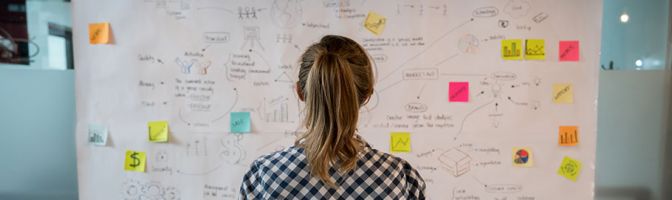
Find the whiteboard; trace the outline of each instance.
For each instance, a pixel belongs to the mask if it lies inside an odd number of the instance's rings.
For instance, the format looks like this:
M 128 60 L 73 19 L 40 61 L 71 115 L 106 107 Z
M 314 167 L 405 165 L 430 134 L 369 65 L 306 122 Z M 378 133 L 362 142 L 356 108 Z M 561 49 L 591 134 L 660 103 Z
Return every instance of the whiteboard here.
M 359 134 L 375 148 L 388 152 L 396 143 L 391 143 L 390 132 L 410 132 L 411 151 L 391 153 L 411 162 L 426 181 L 428 198 L 434 199 L 592 199 L 594 194 L 596 130 L 596 109 L 602 2 L 575 0 L 462 0 L 428 1 L 393 0 L 387 1 L 357 0 L 129 0 L 107 1 L 81 0 L 73 2 L 76 71 L 78 184 L 80 199 L 235 199 L 244 173 L 255 158 L 291 146 L 297 133 L 301 132 L 300 123 L 303 107 L 293 90 L 297 77 L 297 59 L 304 49 L 326 34 L 345 35 L 362 44 L 375 63 L 376 85 L 371 101 L 360 110 Z M 544 39 L 544 60 L 507 60 L 503 58 L 503 39 Z M 112 43 L 103 45 L 89 45 L 88 24 L 110 22 Z M 169 121 L 169 143 L 152 143 L 147 140 L 147 122 L 158 120 Z M 127 172 L 123 168 L 126 150 L 146 152 L 146 172 Z M 250 112 L 251 133 L 229 133 L 230 112 Z M 582 165 L 575 181 L 559 175 L 558 171 L 565 156 L 580 161 Z M 578 61 L 561 62 L 560 41 L 579 41 Z M 108 131 L 107 144 L 103 146 L 89 145 L 88 134 L 91 124 L 104 126 Z M 560 126 L 578 127 L 580 142 L 574 146 L 560 146 Z M 553 90 L 555 84 L 571 84 L 572 103 L 555 103 L 558 92 Z M 517 146 L 526 148 L 532 156 L 528 168 L 514 165 Z M 469 94 L 451 102 L 449 92 L 451 83 L 466 83 Z M 384 17 L 379 24 L 364 24 L 370 12 Z M 378 36 L 366 27 L 381 31 Z

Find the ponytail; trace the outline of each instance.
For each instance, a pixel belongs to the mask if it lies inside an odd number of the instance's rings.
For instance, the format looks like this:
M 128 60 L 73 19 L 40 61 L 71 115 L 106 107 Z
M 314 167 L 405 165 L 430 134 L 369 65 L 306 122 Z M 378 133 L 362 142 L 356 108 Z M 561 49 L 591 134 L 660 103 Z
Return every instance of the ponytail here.
M 328 185 L 334 186 L 334 182 L 330 179 L 329 168 L 333 165 L 342 172 L 350 171 L 355 167 L 359 152 L 363 143 L 355 137 L 360 106 L 367 100 L 372 91 L 372 81 L 371 67 L 367 57 L 361 47 L 352 41 L 361 54 L 354 54 L 348 51 L 334 51 L 325 40 L 326 36 L 321 43 L 311 46 L 302 57 L 303 61 L 299 76 L 299 82 L 306 105 L 306 114 L 304 124 L 308 131 L 297 140 L 297 144 L 304 148 L 312 175 L 319 178 Z M 358 62 L 357 59 L 361 59 L 362 54 L 366 62 Z M 357 58 L 352 60 L 347 58 Z M 337 45 L 345 45 L 341 43 Z

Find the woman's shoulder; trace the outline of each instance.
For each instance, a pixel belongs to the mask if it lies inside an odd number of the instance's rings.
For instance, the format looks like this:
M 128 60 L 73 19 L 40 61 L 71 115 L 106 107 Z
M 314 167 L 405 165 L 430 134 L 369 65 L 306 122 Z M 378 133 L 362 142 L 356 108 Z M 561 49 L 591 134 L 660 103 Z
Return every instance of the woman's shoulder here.
M 253 165 L 260 166 L 264 166 L 275 165 L 283 163 L 294 162 L 301 161 L 302 163 L 305 159 L 305 155 L 303 153 L 303 148 L 295 146 L 291 146 L 271 153 L 259 156 L 256 160 L 253 161 Z

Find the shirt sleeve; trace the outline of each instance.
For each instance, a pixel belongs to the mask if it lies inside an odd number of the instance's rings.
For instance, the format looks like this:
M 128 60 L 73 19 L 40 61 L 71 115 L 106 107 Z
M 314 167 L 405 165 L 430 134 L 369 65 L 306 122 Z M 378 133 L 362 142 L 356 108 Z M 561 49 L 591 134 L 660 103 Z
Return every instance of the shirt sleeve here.
M 404 164 L 404 168 L 406 175 L 406 186 L 407 191 L 408 199 L 417 199 L 422 200 L 426 199 L 425 194 L 426 185 L 424 180 L 417 171 L 410 164 L 406 163 Z
M 259 169 L 257 161 L 256 161 L 251 164 L 250 170 L 249 168 L 248 172 L 244 175 L 240 188 L 239 195 L 239 199 L 243 200 L 254 199 L 260 199 L 260 194 L 258 190 L 260 186 L 260 180 L 258 175 Z

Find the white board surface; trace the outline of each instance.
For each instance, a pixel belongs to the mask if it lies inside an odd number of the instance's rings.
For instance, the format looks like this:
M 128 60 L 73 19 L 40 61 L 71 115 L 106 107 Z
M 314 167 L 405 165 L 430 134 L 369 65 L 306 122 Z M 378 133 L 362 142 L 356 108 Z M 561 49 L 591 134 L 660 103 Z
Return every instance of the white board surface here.
M 376 91 L 369 104 L 362 108 L 359 133 L 375 148 L 389 152 L 392 145 L 390 139 L 390 132 L 410 132 L 411 152 L 394 154 L 411 162 L 427 182 L 427 193 L 430 199 L 593 199 L 596 134 L 596 109 L 602 2 L 575 0 L 448 0 L 444 1 L 304 0 L 123 0 L 107 1 L 79 0 L 73 2 L 73 9 L 76 70 L 78 179 L 80 199 L 235 199 L 244 173 L 255 158 L 292 145 L 300 125 L 302 105 L 294 93 L 298 57 L 306 47 L 327 33 L 351 37 L 365 47 L 375 62 L 376 76 Z M 502 55 L 502 39 L 543 39 L 545 44 L 545 60 L 503 60 Z M 88 24 L 109 21 L 112 33 L 112 44 L 89 45 Z M 168 120 L 170 130 L 168 143 L 152 143 L 147 140 L 147 121 Z M 252 133 L 238 134 L 229 133 L 230 112 L 251 112 Z M 146 152 L 146 173 L 123 171 L 126 150 Z M 575 62 L 560 62 L 559 42 L 566 40 L 580 42 L 579 60 Z M 582 162 L 581 170 L 575 182 L 557 174 L 564 156 Z M 559 146 L 559 126 L 578 126 L 580 142 L 575 146 Z M 450 82 L 468 82 L 468 102 L 451 102 L 448 95 Z M 108 129 L 107 145 L 103 146 L 88 144 L 88 129 L 93 123 Z M 573 102 L 568 104 L 554 103 L 553 84 L 572 84 Z M 384 17 L 384 28 L 379 36 L 364 28 L 365 19 L 371 11 Z M 515 147 L 525 147 L 533 153 L 530 167 L 513 166 Z

